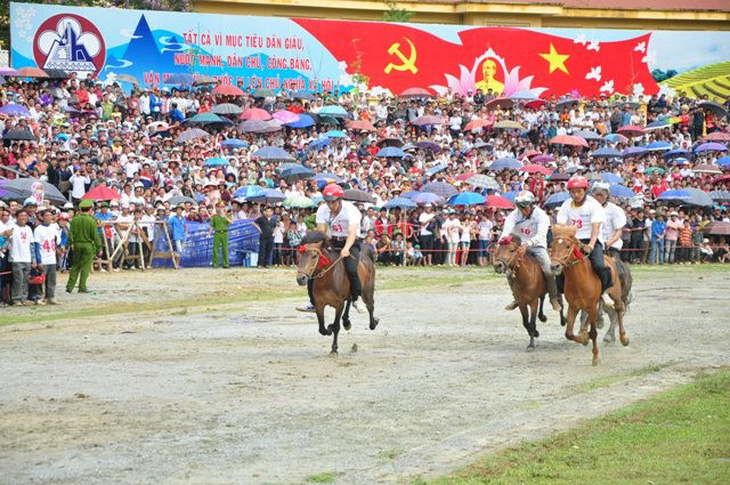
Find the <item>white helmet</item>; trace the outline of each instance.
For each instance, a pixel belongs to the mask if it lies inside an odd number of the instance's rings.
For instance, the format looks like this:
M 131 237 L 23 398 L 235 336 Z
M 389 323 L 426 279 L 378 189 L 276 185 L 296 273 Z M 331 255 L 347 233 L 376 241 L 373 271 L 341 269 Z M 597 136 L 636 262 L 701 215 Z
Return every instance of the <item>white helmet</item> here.
M 592 186 L 591 189 L 591 193 L 595 193 L 599 191 L 605 191 L 606 195 L 610 195 L 610 189 L 611 187 L 609 183 L 600 181 L 596 181 Z
M 533 193 L 529 191 L 521 191 L 515 198 L 515 205 L 519 207 L 527 207 L 531 205 L 535 204 L 535 197 Z

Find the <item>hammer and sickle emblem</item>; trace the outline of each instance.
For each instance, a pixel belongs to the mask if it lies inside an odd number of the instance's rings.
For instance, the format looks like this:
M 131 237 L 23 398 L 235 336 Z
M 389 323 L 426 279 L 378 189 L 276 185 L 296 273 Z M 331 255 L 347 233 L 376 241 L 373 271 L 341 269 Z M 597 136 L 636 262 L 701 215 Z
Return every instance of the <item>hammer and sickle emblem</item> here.
M 398 71 L 410 71 L 414 74 L 418 73 L 418 68 L 416 66 L 417 52 L 413 43 L 406 37 L 403 38 L 410 45 L 410 54 L 407 58 L 400 50 L 401 45 L 397 42 L 391 45 L 388 50 L 388 54 L 397 56 L 400 60 L 402 64 L 389 63 L 385 68 L 385 73 L 388 74 L 394 69 Z

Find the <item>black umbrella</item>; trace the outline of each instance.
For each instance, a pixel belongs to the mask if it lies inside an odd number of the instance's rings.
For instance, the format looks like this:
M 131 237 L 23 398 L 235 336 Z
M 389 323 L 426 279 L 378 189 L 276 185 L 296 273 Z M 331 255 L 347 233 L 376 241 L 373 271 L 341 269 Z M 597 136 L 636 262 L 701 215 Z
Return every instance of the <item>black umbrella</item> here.
M 59 69 L 45 69 L 46 74 L 47 74 L 49 79 L 53 79 L 60 80 L 68 79 L 71 75 L 69 73 L 63 70 Z
M 705 100 L 707 101 L 701 101 L 696 105 L 701 108 L 712 112 L 718 116 L 723 117 L 728 116 L 728 111 L 721 105 L 713 101 Z
M 344 191 L 344 199 L 350 201 L 357 202 L 370 203 L 374 203 L 374 198 L 366 192 L 360 190 L 354 189 L 348 189 Z
M 44 199 L 48 200 L 55 203 L 63 204 L 69 202 L 63 195 L 58 188 L 51 184 L 32 178 L 21 178 L 17 179 L 0 181 L 0 189 L 11 195 L 6 198 L 22 200 L 34 195 L 33 185 L 37 182 L 41 182 L 44 190 Z
M 2 139 L 7 140 L 32 141 L 37 141 L 37 139 L 30 130 L 22 129 L 11 129 L 3 135 Z

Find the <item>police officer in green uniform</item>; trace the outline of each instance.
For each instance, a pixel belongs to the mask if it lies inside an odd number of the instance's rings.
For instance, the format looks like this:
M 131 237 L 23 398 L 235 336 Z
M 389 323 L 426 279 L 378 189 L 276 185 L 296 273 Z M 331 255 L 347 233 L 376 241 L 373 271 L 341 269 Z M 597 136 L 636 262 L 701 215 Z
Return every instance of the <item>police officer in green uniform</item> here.
M 92 215 L 94 205 L 92 200 L 82 200 L 79 204 L 80 212 L 75 215 L 70 224 L 70 230 L 68 238 L 69 247 L 73 248 L 73 256 L 66 291 L 70 293 L 76 285 L 76 281 L 80 273 L 79 288 L 79 293 L 88 293 L 87 282 L 94 256 L 101 254 L 101 243 L 96 220 Z
M 219 253 L 222 248 L 222 258 L 223 268 L 229 268 L 228 241 L 228 237 L 229 225 L 233 222 L 231 217 L 227 214 L 227 210 L 226 206 L 223 202 L 219 202 L 218 207 L 218 213 L 210 219 L 210 226 L 209 235 L 214 232 L 212 266 L 216 269 L 219 265 Z

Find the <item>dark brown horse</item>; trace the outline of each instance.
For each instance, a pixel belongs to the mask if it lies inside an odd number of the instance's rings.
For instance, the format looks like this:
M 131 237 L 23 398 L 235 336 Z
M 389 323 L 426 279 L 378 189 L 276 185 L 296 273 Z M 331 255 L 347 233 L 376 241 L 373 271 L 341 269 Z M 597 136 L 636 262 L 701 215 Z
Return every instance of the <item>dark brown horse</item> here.
M 564 277 L 564 295 L 569 306 L 567 315 L 566 338 L 582 344 L 586 344 L 589 336 L 592 342 L 593 365 L 597 365 L 599 361 L 599 353 L 597 343 L 597 320 L 602 289 L 600 280 L 593 269 L 588 258 L 581 253 L 582 243 L 575 238 L 576 230 L 575 226 L 555 225 L 553 229 L 553 241 L 550 251 L 553 273 L 557 275 L 562 273 Z M 613 302 L 617 318 L 621 343 L 625 346 L 629 344 L 629 340 L 626 334 L 623 322 L 623 316 L 625 309 L 621 285 L 613 258 L 604 255 L 605 266 L 611 269 L 614 284 L 607 292 Z M 579 335 L 574 335 L 573 330 L 576 318 L 580 311 L 585 311 L 588 316 L 586 325 L 582 325 Z
M 309 280 L 313 280 L 313 292 L 315 309 L 318 320 L 320 335 L 333 335 L 332 354 L 337 354 L 338 346 L 338 336 L 340 329 L 340 319 L 345 330 L 349 330 L 351 326 L 349 315 L 351 300 L 350 282 L 341 258 L 337 252 L 333 251 L 326 236 L 318 231 L 311 231 L 303 239 L 299 251 L 301 256 L 297 268 L 297 283 L 304 286 Z M 380 319 L 374 317 L 374 295 L 375 267 L 368 247 L 362 246 L 360 253 L 358 272 L 362 285 L 362 298 L 367 308 L 369 315 L 369 326 L 371 330 L 375 329 Z M 325 327 L 324 310 L 327 305 L 335 308 L 335 319 L 331 325 Z
M 524 254 L 521 250 L 522 241 L 518 235 L 514 235 L 501 241 L 494 256 L 493 267 L 497 273 L 510 273 L 510 286 L 518 304 L 522 315 L 523 325 L 528 333 L 530 340 L 527 350 L 534 350 L 535 346 L 534 339 L 540 336 L 536 326 L 536 318 L 545 323 L 547 319 L 543 312 L 544 299 L 548 291 L 544 275 L 537 259 L 530 254 Z M 564 318 L 561 311 L 561 323 L 565 325 Z

